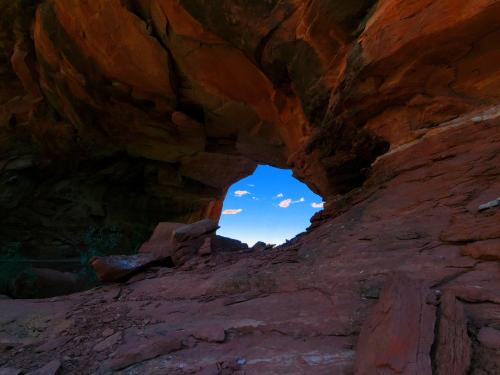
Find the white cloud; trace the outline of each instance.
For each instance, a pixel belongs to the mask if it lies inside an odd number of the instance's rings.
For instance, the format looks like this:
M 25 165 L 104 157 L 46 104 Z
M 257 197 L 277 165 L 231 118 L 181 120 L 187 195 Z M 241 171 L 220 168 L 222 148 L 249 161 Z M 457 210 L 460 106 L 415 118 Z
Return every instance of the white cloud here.
M 314 208 L 323 208 L 324 206 L 324 202 L 322 202 L 318 203 L 314 202 L 310 205 Z
M 278 198 L 283 198 L 284 196 L 284 194 L 282 193 L 281 193 L 277 194 L 277 195 L 273 197 L 273 199 Z
M 248 191 L 244 190 L 237 190 L 234 192 L 234 196 L 240 197 L 248 194 L 252 194 Z
M 257 201 L 260 199 L 256 197 L 252 197 L 252 200 Z
M 305 198 L 302 197 L 297 200 L 287 199 L 283 200 L 279 203 L 279 207 L 283 208 L 287 208 L 292 204 L 301 203 L 305 201 Z
M 287 199 L 285 200 L 284 200 L 279 203 L 279 207 L 283 208 L 287 208 L 292 204 L 292 200 L 291 199 Z
M 244 210 L 241 209 L 227 209 L 222 212 L 223 215 L 233 215 L 238 214 Z
M 253 184 L 247 184 L 247 186 L 251 187 L 255 187 L 255 185 Z

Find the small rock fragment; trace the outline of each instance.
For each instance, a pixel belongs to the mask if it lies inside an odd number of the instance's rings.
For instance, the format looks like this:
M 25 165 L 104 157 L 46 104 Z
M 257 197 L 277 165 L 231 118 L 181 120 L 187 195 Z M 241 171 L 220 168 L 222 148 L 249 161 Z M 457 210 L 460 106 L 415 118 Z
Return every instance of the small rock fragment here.
M 211 237 L 207 237 L 204 241 L 198 252 L 199 255 L 202 256 L 206 255 L 210 255 L 212 251 L 212 247 L 211 245 L 212 241 Z
M 100 342 L 95 346 L 94 347 L 94 351 L 99 352 L 109 349 L 119 342 L 120 341 L 122 337 L 122 332 L 118 332 L 108 337 L 104 340 Z
M 150 339 L 139 344 L 136 342 L 130 343 L 122 346 L 114 353 L 113 358 L 107 365 L 113 370 L 121 370 L 133 364 L 157 357 L 161 355 L 164 355 L 183 348 L 183 344 L 181 339 L 177 337 L 169 338 L 171 337 L 160 337 L 156 338 Z
M 90 264 L 94 269 L 99 279 L 106 282 L 112 282 L 121 281 L 137 272 L 141 271 L 153 263 L 156 259 L 152 254 L 138 254 L 129 256 L 121 255 L 115 255 L 103 257 L 94 257 L 90 260 Z
M 267 244 L 261 241 L 257 241 L 252 247 L 251 250 L 254 251 L 260 251 L 270 249 L 274 247 L 276 245 L 271 244 Z
M 500 260 L 500 239 L 491 239 L 493 240 L 478 241 L 464 246 L 461 251 L 461 255 L 469 256 L 475 259 L 496 261 Z
M 223 327 L 219 326 L 209 326 L 205 327 L 197 328 L 193 335 L 194 337 L 200 340 L 208 342 L 220 343 L 225 341 L 225 331 Z
M 53 360 L 43 367 L 39 369 L 32 372 L 27 373 L 26 375 L 58 375 L 62 373 L 61 361 L 57 360 Z
M 35 349 L 35 352 L 39 353 L 44 352 L 48 352 L 57 348 L 59 348 L 65 344 L 70 340 L 70 337 L 62 337 L 58 338 L 52 339 L 43 344 L 39 346 Z
M 484 346 L 489 348 L 492 349 L 496 350 L 500 349 L 500 330 L 495 329 L 491 327 L 484 327 L 479 331 L 478 338 L 479 342 Z
M 114 335 L 114 330 L 111 328 L 107 328 L 102 332 L 102 336 L 104 337 L 108 337 L 112 335 L 113 333 Z
M 500 198 L 496 198 L 498 199 L 495 199 L 486 203 L 482 204 L 478 207 L 478 211 L 482 211 L 499 206 L 500 204 Z
M 245 358 L 237 358 L 237 361 L 236 361 L 238 365 L 242 366 L 246 364 L 247 362 Z

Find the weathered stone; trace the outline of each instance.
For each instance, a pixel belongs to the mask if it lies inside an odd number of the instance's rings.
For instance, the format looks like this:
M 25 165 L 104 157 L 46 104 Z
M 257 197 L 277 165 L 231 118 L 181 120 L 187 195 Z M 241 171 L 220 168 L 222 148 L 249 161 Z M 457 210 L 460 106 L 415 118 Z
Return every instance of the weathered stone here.
M 0 158 L 0 208 L 7 210 L 0 227 L 1 242 L 21 242 L 33 256 L 78 256 L 89 247 L 81 242 L 89 228 L 109 222 L 118 227 L 124 238 L 119 248 L 135 249 L 139 241 L 131 229 L 141 226 L 146 233 L 159 221 L 194 222 L 208 217 L 218 220 L 228 186 L 251 172 L 257 163 L 293 168 L 294 174 L 327 199 L 360 186 L 368 176 L 372 164 L 379 155 L 418 142 L 438 126 L 468 113 L 474 127 L 489 126 L 493 114 L 481 111 L 498 103 L 499 76 L 496 26 L 499 5 L 492 0 L 445 0 L 441 2 L 389 0 L 323 1 L 215 2 L 157 0 L 92 2 L 53 0 L 22 6 L 4 1 L 1 41 L 0 75 L 5 87 L 0 90 L 1 153 Z M 474 204 L 474 209 L 493 198 L 495 190 Z
M 176 337 L 153 337 L 155 338 L 150 338 L 146 341 L 141 343 L 128 343 L 118 348 L 113 357 L 108 364 L 110 368 L 116 371 L 127 367 L 133 364 L 157 357 L 158 356 L 168 354 L 174 351 L 180 350 L 183 347 L 182 340 Z
M 224 327 L 219 326 L 215 325 L 209 325 L 209 326 L 197 328 L 193 333 L 194 337 L 202 341 L 217 343 L 221 343 L 225 341 L 226 334 L 225 333 Z
M 118 255 L 103 257 L 93 257 L 89 263 L 94 269 L 98 277 L 101 281 L 110 282 L 122 281 L 135 273 L 145 269 L 156 261 L 156 257 L 150 254 L 139 254 L 127 256 L 123 255 Z
M 108 337 L 114 334 L 115 333 L 114 329 L 110 328 L 106 328 L 102 333 L 103 338 L 104 337 Z
M 427 303 L 430 291 L 422 280 L 413 280 L 401 274 L 390 276 L 382 290 L 379 300 L 364 323 L 358 340 L 355 370 L 356 375 L 368 375 L 380 373 L 418 375 L 432 374 L 430 352 L 434 336 L 435 307 Z
M 251 249 L 254 251 L 260 251 L 273 248 L 276 245 L 271 244 L 267 244 L 261 241 L 258 241 L 253 245 Z
M 58 375 L 62 373 L 62 365 L 60 361 L 58 360 L 53 360 L 41 368 L 37 370 L 30 372 L 29 372 L 25 375 Z
M 35 296 L 40 298 L 44 298 L 73 293 L 83 290 L 86 286 L 85 281 L 81 276 L 75 273 L 63 272 L 51 269 L 31 267 L 29 270 L 22 273 L 13 280 L 11 293 L 16 298 L 31 298 Z
M 56 337 L 48 340 L 48 341 L 41 345 L 35 348 L 35 352 L 39 353 L 48 352 L 54 350 L 61 347 L 69 341 L 71 339 L 68 337 Z
M 500 239 L 493 239 L 495 240 L 490 240 L 475 242 L 464 246 L 461 251 L 462 255 L 470 256 L 476 259 L 487 260 L 500 260 Z
M 462 303 L 458 301 L 453 293 L 445 293 L 441 298 L 441 303 L 439 308 L 440 314 L 438 334 L 435 338 L 436 342 L 436 356 L 437 370 L 438 374 L 447 375 L 464 375 L 468 373 L 471 360 L 471 343 L 467 331 L 467 322 Z
M 212 247 L 215 252 L 228 252 L 244 250 L 248 249 L 248 245 L 238 240 L 233 239 L 218 235 L 213 238 Z
M 500 198 L 497 198 L 497 199 L 490 201 L 486 203 L 482 204 L 478 207 L 478 211 L 482 211 L 499 206 L 500 204 Z
M 239 180 L 252 174 L 256 167 L 256 163 L 249 159 L 243 157 L 228 155 L 213 153 L 201 153 L 182 160 L 181 164 L 180 173 L 185 176 L 209 186 L 221 189 L 224 189 L 231 185 L 232 182 Z M 224 165 L 223 169 L 220 168 Z
M 500 349 L 500 330 L 490 327 L 484 327 L 479 331 L 478 338 L 479 342 L 483 345 L 491 349 L 498 350 Z
M 152 254 L 156 257 L 160 258 L 164 258 L 171 255 L 173 243 L 172 242 L 173 232 L 176 230 L 186 225 L 184 224 L 178 223 L 162 222 L 157 225 L 148 241 L 141 246 L 139 250 L 140 253 L 147 253 Z
M 46 364 L 47 354 L 35 350 L 57 328 L 57 314 L 74 316 L 68 342 L 59 342 L 73 373 L 97 373 L 108 353 L 91 350 L 102 340 L 103 323 L 127 328 L 128 350 L 121 359 L 138 373 L 195 373 L 203 367 L 213 372 L 271 374 L 351 374 L 356 354 L 356 369 L 364 374 L 430 373 L 429 357 L 436 371 L 462 373 L 467 365 L 467 339 L 464 333 L 465 309 L 472 338 L 471 373 L 498 373 L 497 350 L 487 346 L 498 323 L 498 264 L 494 244 L 499 238 L 500 209 L 492 200 L 499 195 L 500 137 L 499 2 L 495 0 L 327 0 L 213 1 L 191 0 L 0 1 L 0 253 L 39 258 L 80 258 L 103 248 L 103 253 L 131 253 L 158 222 L 194 223 L 207 218 L 218 221 L 228 187 L 259 163 L 290 169 L 325 199 L 325 208 L 309 231 L 276 251 L 217 253 L 214 230 L 172 239 L 171 249 L 157 232 L 140 256 L 169 257 L 182 268 L 141 276 L 118 291 L 113 285 L 55 300 L 0 300 L 0 329 L 10 334 L 0 363 L 15 368 L 40 368 Z M 181 346 L 170 343 L 154 358 L 158 346 L 148 347 L 152 329 L 171 335 L 174 328 L 189 336 L 173 360 L 160 354 Z M 100 270 L 124 278 L 148 265 L 130 259 L 120 266 L 101 259 Z M 191 333 L 220 326 L 206 338 L 226 332 L 228 339 L 221 345 L 196 341 Z M 420 278 L 422 283 L 395 278 L 399 284 L 385 288 L 370 315 L 385 275 L 402 273 Z M 194 258 L 204 243 L 211 242 L 212 256 L 203 263 Z M 444 295 L 440 305 L 433 294 L 426 303 L 424 296 L 430 284 Z M 434 309 L 441 321 L 433 325 Z M 159 324 L 145 324 L 154 317 Z
M 198 255 L 204 256 L 206 255 L 210 255 L 212 252 L 212 237 L 209 237 L 205 238 L 203 243 L 198 251 Z
M 209 219 L 205 219 L 194 223 L 182 226 L 183 227 L 178 228 L 173 231 L 173 238 L 177 244 L 178 243 L 196 239 L 203 235 L 212 233 L 219 227 L 216 223 Z
M 120 332 L 116 332 L 110 336 L 100 342 L 95 346 L 94 346 L 93 350 L 97 352 L 100 352 L 111 349 L 112 347 L 121 341 L 122 337 L 122 333 Z

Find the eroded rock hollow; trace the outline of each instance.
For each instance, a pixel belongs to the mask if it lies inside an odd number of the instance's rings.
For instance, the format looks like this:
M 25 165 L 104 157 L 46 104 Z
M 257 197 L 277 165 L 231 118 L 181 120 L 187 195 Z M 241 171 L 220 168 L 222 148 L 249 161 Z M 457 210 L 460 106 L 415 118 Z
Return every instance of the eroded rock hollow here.
M 498 374 L 500 370 L 499 272 L 500 246 L 500 6 L 499 0 L 45 0 L 0 0 L 0 254 L 12 256 L 15 252 L 36 260 L 85 256 L 94 243 L 128 253 L 139 247 L 159 222 L 193 223 L 206 218 L 218 222 L 227 188 L 262 164 L 293 169 L 294 175 L 326 200 L 325 210 L 315 216 L 309 231 L 278 251 L 215 253 L 171 271 L 150 271 L 146 279 L 120 286 L 112 285 L 52 301 L 0 301 L 0 348 L 0 366 L 31 371 L 43 367 L 78 374 L 86 373 L 411 374 Z

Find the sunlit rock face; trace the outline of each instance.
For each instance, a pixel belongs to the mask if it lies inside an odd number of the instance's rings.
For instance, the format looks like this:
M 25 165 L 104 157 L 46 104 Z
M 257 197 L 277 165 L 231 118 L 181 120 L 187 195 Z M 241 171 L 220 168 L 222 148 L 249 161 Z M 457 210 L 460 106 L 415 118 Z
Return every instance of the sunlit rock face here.
M 500 4 L 493 0 L 415 0 L 324 0 L 214 1 L 192 0 L 80 0 L 0 1 L 2 22 L 0 58 L 0 206 L 0 238 L 3 243 L 22 243 L 27 253 L 46 256 L 75 255 L 86 246 L 85 235 L 94 226 L 114 228 L 121 232 L 121 246 L 130 250 L 160 221 L 191 222 L 207 217 L 218 220 L 227 186 L 251 173 L 258 163 L 292 168 L 296 176 L 329 201 L 360 186 L 368 178 L 377 181 L 370 167 L 377 157 L 418 140 L 437 125 L 465 113 L 498 103 L 500 92 L 498 35 Z

